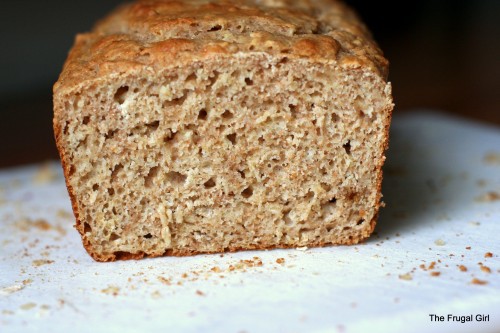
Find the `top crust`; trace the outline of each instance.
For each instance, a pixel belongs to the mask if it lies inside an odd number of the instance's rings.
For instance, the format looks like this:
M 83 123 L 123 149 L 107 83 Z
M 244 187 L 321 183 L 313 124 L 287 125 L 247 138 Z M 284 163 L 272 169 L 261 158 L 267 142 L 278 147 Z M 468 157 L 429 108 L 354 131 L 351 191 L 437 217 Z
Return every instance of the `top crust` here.
M 54 87 L 54 93 L 69 93 L 86 82 L 106 78 L 116 74 L 130 73 L 145 68 L 153 72 L 195 61 L 200 61 L 218 54 L 231 54 L 255 52 L 265 52 L 271 54 L 282 54 L 292 58 L 304 58 L 319 62 L 333 62 L 342 67 L 355 68 L 364 68 L 387 80 L 388 63 L 366 28 L 348 7 L 336 0 L 210 0 L 141 0 L 131 4 L 123 5 L 96 26 L 92 32 L 78 35 L 58 81 Z

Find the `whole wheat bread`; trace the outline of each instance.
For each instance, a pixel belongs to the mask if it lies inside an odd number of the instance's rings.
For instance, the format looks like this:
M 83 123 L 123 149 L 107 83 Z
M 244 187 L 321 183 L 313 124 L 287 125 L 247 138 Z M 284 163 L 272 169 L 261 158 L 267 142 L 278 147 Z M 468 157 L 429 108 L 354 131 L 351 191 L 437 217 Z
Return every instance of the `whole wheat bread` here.
M 387 62 L 364 26 L 348 7 L 337 1 L 235 0 L 203 0 L 163 1 L 145 0 L 122 6 L 96 26 L 92 32 L 78 35 L 54 90 L 54 130 L 76 219 L 76 226 L 90 255 L 100 261 L 168 255 L 186 255 L 248 249 L 355 244 L 369 236 L 374 228 L 380 204 L 382 171 L 392 108 L 391 88 L 387 80 Z

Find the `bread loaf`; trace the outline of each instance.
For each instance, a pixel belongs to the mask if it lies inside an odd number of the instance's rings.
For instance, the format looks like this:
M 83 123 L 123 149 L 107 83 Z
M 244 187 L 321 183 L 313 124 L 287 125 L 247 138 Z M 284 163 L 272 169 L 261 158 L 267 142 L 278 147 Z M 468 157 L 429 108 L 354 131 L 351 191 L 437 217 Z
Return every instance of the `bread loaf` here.
M 322 246 L 332 244 L 355 244 L 369 236 L 374 228 L 380 204 L 382 171 L 392 108 L 391 88 L 387 80 L 387 62 L 367 30 L 350 9 L 335 0 L 176 0 L 144 0 L 122 6 L 95 26 L 92 32 L 78 35 L 54 90 L 54 131 L 76 220 L 76 227 L 90 256 L 99 261 L 169 255 L 179 256 L 237 250 Z

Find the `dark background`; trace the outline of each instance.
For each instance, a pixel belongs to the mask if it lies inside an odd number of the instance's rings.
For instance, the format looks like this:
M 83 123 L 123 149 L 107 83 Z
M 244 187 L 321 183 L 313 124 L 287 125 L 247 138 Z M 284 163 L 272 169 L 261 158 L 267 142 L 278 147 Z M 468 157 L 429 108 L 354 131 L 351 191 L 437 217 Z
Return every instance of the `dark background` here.
M 500 124 L 500 0 L 464 1 L 373 1 L 345 0 L 355 8 L 370 28 L 391 63 L 390 79 L 393 84 L 396 107 L 395 114 L 418 108 L 431 108 L 486 122 Z M 52 114 L 51 88 L 57 78 L 76 33 L 88 31 L 96 20 L 102 17 L 122 1 L 114 0 L 59 1 L 55 0 L 2 0 L 0 15 L 0 168 L 35 162 L 57 157 L 51 126 Z

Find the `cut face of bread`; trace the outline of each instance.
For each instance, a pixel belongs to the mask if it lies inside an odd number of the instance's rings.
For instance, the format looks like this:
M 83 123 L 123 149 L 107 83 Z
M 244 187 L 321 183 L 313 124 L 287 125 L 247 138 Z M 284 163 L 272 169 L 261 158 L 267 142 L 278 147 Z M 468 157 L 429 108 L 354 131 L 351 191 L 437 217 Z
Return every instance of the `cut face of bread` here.
M 162 39 L 158 40 L 116 37 L 115 33 L 80 36 L 54 92 L 54 128 L 79 231 L 88 252 L 98 261 L 148 256 L 179 255 L 265 248 L 354 244 L 369 236 L 373 230 L 380 203 L 381 169 L 384 159 L 392 105 L 390 86 L 378 68 L 343 51 L 342 44 L 332 37 L 321 41 L 322 35 L 279 37 L 280 42 L 268 51 L 260 41 L 252 50 L 255 33 L 233 32 L 222 41 L 225 24 L 221 22 L 210 43 L 205 40 Z

